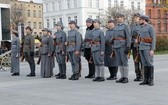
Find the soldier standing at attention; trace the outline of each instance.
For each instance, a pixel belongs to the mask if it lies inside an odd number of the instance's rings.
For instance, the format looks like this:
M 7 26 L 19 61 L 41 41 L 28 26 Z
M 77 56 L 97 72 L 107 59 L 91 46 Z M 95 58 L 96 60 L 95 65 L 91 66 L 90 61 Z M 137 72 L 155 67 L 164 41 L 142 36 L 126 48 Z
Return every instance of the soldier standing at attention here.
M 106 79 L 109 80 L 116 80 L 117 78 L 118 66 L 116 57 L 114 52 L 113 45 L 113 38 L 115 34 L 115 28 L 116 22 L 113 20 L 109 20 L 108 23 L 108 30 L 106 31 L 105 42 L 105 51 L 104 64 L 107 68 L 108 67 L 110 73 L 110 77 Z
M 117 25 L 114 38 L 113 37 L 114 43 L 115 53 L 117 58 L 119 69 L 120 69 L 121 77 L 120 79 L 115 82 L 120 83 L 128 83 L 128 70 L 129 72 L 128 68 L 129 70 L 128 65 L 128 55 L 127 57 L 130 48 L 131 40 L 130 32 L 128 27 L 125 23 L 124 25 L 125 17 L 123 14 L 118 14 L 117 17 L 117 21 L 118 25 Z
M 81 34 L 77 31 L 76 26 L 76 22 L 74 21 L 70 21 L 69 23 L 70 31 L 68 31 L 67 46 L 67 50 L 70 62 L 71 62 L 72 69 L 73 75 L 68 79 L 71 80 L 78 80 L 79 78 L 79 68 L 80 70 L 79 66 L 81 54 L 80 54 L 82 41 L 81 36 Z
M 63 24 L 61 22 L 57 22 L 57 24 L 55 26 L 57 30 L 58 31 L 54 34 L 55 40 L 55 48 L 56 60 L 58 64 L 59 69 L 59 73 L 56 77 L 56 79 L 66 79 L 66 61 L 65 63 L 66 59 L 66 48 L 65 44 L 66 40 L 66 34 L 63 30 Z
M 139 35 L 140 35 L 140 43 L 139 47 L 141 59 L 142 60 L 142 64 L 144 67 L 144 81 L 139 85 L 146 85 L 153 86 L 154 84 L 153 80 L 154 78 L 154 69 L 153 60 L 154 52 L 156 45 L 156 37 L 155 33 L 154 28 L 152 25 L 148 24 L 149 20 L 149 17 L 145 15 L 142 15 L 140 18 L 140 23 L 141 27 Z
M 91 50 L 92 35 L 93 27 L 94 29 L 93 23 L 93 19 L 88 18 L 86 21 L 86 26 L 87 26 L 84 42 L 84 56 L 86 59 L 88 63 L 89 73 L 86 77 L 85 75 L 85 78 L 94 78 L 95 76 L 95 65 L 94 64 L 92 55 Z
M 13 73 L 12 76 L 19 76 L 20 74 L 20 60 L 19 62 L 20 56 L 20 40 L 18 36 L 18 32 L 16 30 L 12 30 L 12 34 L 11 49 L 11 73 Z
M 43 34 L 41 41 L 40 56 L 41 54 L 41 76 L 44 78 L 50 78 L 53 74 L 51 71 L 52 61 L 51 57 L 53 49 L 53 42 L 52 38 L 48 35 L 49 30 L 45 28 L 42 30 Z
M 26 62 L 27 60 L 30 66 L 30 70 L 31 70 L 30 74 L 26 75 L 29 77 L 31 77 L 36 76 L 35 72 L 35 68 L 34 53 L 34 41 L 35 39 L 32 35 L 32 31 L 31 27 L 28 26 L 24 29 L 26 29 L 26 35 L 24 39 L 23 51 L 25 59 L 26 59 Z
M 137 58 L 139 55 L 139 46 L 137 42 L 139 36 L 139 32 L 141 27 L 139 23 L 140 19 L 140 14 L 139 13 L 135 13 L 133 17 L 134 21 L 134 23 L 131 27 L 131 31 L 132 41 L 131 46 L 132 52 L 134 63 L 135 68 L 136 78 L 135 77 L 134 81 L 142 81 L 143 79 L 142 71 L 142 67 L 141 62 L 139 58 Z
M 100 29 L 100 26 L 101 22 L 97 19 L 95 19 L 94 22 L 94 28 L 92 34 L 92 47 L 91 47 L 93 59 L 95 66 L 96 73 L 96 77 L 92 80 L 95 81 L 96 81 L 100 82 L 105 81 L 104 76 L 104 59 L 105 43 L 105 39 L 103 30 Z

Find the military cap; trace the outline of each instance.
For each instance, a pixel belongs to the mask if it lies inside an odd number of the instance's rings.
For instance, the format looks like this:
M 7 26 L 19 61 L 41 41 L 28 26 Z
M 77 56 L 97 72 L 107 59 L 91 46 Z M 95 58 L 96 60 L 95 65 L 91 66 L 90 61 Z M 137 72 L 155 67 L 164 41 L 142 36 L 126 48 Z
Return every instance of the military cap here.
M 125 15 L 120 13 L 117 13 L 116 17 L 125 17 Z
M 136 17 L 134 16 L 139 17 L 142 16 L 138 13 L 134 13 L 133 17 Z
M 24 29 L 30 29 L 28 30 L 32 31 L 32 28 L 29 26 L 28 26 Z
M 54 25 L 57 26 L 63 27 L 63 26 L 62 22 L 58 22 Z
M 148 16 L 146 15 L 141 15 L 140 18 L 141 19 L 148 21 L 150 20 Z
M 116 21 L 114 20 L 108 20 L 108 23 L 112 23 L 116 24 Z
M 75 24 L 76 26 L 76 22 L 74 21 L 70 21 L 69 24 Z
M 94 19 L 94 22 L 97 23 L 101 24 L 100 20 L 98 19 Z
M 50 31 L 46 28 L 45 28 L 41 31 L 45 31 L 48 32 Z
M 89 18 L 85 21 L 88 23 L 93 23 L 93 19 Z

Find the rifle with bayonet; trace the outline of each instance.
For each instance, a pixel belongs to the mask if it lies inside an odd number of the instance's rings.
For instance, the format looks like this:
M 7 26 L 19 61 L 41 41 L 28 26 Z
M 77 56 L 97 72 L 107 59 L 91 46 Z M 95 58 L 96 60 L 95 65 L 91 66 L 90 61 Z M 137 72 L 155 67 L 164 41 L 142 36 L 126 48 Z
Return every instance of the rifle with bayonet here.
M 140 57 L 139 48 L 140 38 L 138 34 L 136 37 L 136 39 L 135 43 L 137 44 L 136 48 L 137 52 L 134 62 L 136 62 L 136 63 L 140 61 Z

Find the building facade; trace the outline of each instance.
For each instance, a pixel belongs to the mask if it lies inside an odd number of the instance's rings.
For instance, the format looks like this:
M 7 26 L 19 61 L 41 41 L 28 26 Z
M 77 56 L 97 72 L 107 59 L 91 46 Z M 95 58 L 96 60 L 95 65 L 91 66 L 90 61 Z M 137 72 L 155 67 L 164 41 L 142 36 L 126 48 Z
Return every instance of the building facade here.
M 54 25 L 57 21 L 61 21 L 65 27 L 65 30 L 68 30 L 68 22 L 71 20 L 75 20 L 80 28 L 79 31 L 84 35 L 86 27 L 85 24 L 85 20 L 88 18 L 94 18 L 92 19 L 100 18 L 102 13 L 106 13 L 108 7 L 119 6 L 123 6 L 124 8 L 135 9 L 143 9 L 141 10 L 145 11 L 145 0 L 141 0 L 141 2 L 138 0 L 43 0 L 44 14 L 44 27 L 54 30 Z
M 10 29 L 9 30 L 10 20 L 10 0 L 0 0 L 0 41 L 5 40 L 11 40 Z
M 32 27 L 33 31 L 33 35 L 42 35 L 43 21 L 43 5 L 39 3 L 34 3 L 33 1 L 27 2 L 15 0 L 11 0 L 12 6 L 15 6 L 16 3 L 16 6 L 20 6 L 23 7 L 24 11 L 24 17 L 22 18 L 25 18 L 24 23 L 24 27 L 28 26 Z
M 164 35 L 168 35 L 168 0 L 146 0 L 146 13 L 150 18 L 151 22 L 154 26 L 156 33 L 159 36 Z

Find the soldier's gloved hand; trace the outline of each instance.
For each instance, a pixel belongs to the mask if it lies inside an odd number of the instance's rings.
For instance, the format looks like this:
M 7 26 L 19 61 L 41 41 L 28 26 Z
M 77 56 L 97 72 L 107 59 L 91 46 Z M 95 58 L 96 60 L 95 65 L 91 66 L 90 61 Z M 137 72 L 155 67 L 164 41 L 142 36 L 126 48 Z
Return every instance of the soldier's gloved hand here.
M 34 52 L 32 52 L 31 51 L 30 56 L 34 56 Z
M 129 49 L 131 48 L 127 47 L 124 52 L 127 56 L 129 52 Z

